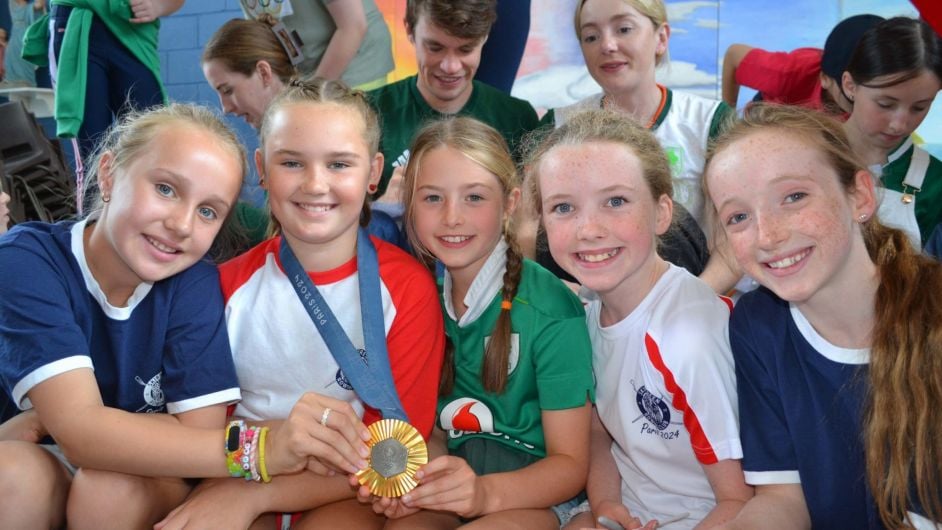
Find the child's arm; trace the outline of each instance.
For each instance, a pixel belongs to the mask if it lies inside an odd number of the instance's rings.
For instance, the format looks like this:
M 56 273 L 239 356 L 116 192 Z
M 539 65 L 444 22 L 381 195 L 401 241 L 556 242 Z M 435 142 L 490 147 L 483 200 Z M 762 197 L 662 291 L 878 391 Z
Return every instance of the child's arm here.
M 723 64 L 721 84 L 722 86 L 722 99 L 732 108 L 736 109 L 740 89 L 740 85 L 736 80 L 736 70 L 743 59 L 753 47 L 743 44 L 731 44 L 725 53 Z
M 626 528 L 633 528 L 633 517 L 627 507 L 622 504 L 621 495 L 621 479 L 611 449 L 613 440 L 599 418 L 597 410 L 593 407 L 592 411 L 591 430 L 590 460 L 588 478 L 586 490 L 594 518 L 604 516 L 617 522 Z
M 247 528 L 263 513 L 290 513 L 306 511 L 324 505 L 353 497 L 354 493 L 347 483 L 347 477 L 340 475 L 327 477 L 308 472 L 274 477 L 270 484 L 258 484 L 250 481 L 225 479 L 210 479 L 202 482 L 184 503 L 155 525 L 155 530 L 175 530 L 185 528 Z
M 747 502 L 734 520 L 719 528 L 726 530 L 745 530 L 759 528 L 770 530 L 784 530 L 811 529 L 810 517 L 800 484 L 777 484 L 756 486 L 755 496 Z
M 745 484 L 740 460 L 723 460 L 714 464 L 708 465 L 701 465 L 713 490 L 716 501 L 716 505 L 707 516 L 700 522 L 696 528 L 701 529 L 713 528 L 725 522 L 732 520 L 743 507 L 754 495 L 753 488 Z
M 48 434 L 38 416 L 34 410 L 27 410 L 11 418 L 2 424 L 0 424 L 0 441 L 24 441 L 32 443 L 38 443 Z
M 82 368 L 60 374 L 38 384 L 29 391 L 29 398 L 46 428 L 56 441 L 70 462 L 77 466 L 147 476 L 200 477 L 227 477 L 228 473 L 223 448 L 223 430 L 190 427 L 165 414 L 136 414 L 104 406 L 93 373 L 90 369 Z M 266 462 L 269 473 L 273 475 L 296 472 L 305 468 L 310 456 L 327 460 L 340 467 L 354 471 L 361 460 L 356 445 L 366 449 L 362 441 L 368 432 L 360 431 L 341 415 L 331 416 L 330 428 L 320 425 L 319 418 L 323 409 L 310 394 L 305 394 L 292 410 L 288 420 L 271 431 L 266 446 Z
M 511 509 L 547 508 L 573 497 L 584 487 L 588 466 L 588 437 L 591 405 L 587 402 L 583 407 L 553 411 L 543 410 L 542 419 L 547 449 L 547 457 L 516 471 L 477 476 L 462 458 L 450 456 L 437 458 L 419 470 L 420 486 L 402 498 L 402 502 L 411 507 L 453 512 L 463 517 L 475 517 Z

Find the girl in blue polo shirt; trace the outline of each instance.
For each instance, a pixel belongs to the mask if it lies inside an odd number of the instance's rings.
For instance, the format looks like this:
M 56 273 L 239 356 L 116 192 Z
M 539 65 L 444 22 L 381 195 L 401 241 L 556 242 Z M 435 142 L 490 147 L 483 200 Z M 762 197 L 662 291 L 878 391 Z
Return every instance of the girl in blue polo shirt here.
M 124 119 L 110 131 L 93 167 L 100 192 L 96 208 L 84 221 L 19 224 L 0 239 L 0 382 L 18 407 L 27 411 L 0 427 L 0 528 L 99 528 L 106 527 L 139 528 L 151 526 L 184 499 L 192 485 L 179 477 L 227 476 L 233 472 L 226 459 L 245 443 L 253 451 L 250 477 L 298 471 L 308 465 L 308 456 L 318 452 L 310 438 L 276 428 L 265 438 L 261 429 L 232 429 L 226 432 L 237 444 L 223 444 L 226 405 L 241 398 L 224 321 L 222 296 L 216 266 L 203 259 L 235 204 L 244 177 L 244 153 L 237 139 L 210 110 L 176 104 Z M 321 427 L 302 402 L 295 417 L 302 434 Z M 350 431 L 347 445 L 333 444 L 354 463 L 357 433 Z M 47 432 L 56 445 L 35 444 Z M 258 432 L 260 442 L 243 435 Z
M 719 237 L 726 238 L 740 267 L 764 287 L 743 296 L 732 313 L 729 334 L 736 365 L 744 473 L 757 494 L 727 528 L 846 528 L 860 529 L 935 528 L 931 521 L 942 521 L 942 370 L 942 308 L 937 301 L 942 285 L 942 265 L 916 252 L 903 231 L 884 226 L 877 215 L 878 200 L 872 175 L 854 155 L 839 124 L 820 114 L 801 108 L 758 105 L 747 108 L 744 119 L 721 138 L 707 164 L 704 183 Z

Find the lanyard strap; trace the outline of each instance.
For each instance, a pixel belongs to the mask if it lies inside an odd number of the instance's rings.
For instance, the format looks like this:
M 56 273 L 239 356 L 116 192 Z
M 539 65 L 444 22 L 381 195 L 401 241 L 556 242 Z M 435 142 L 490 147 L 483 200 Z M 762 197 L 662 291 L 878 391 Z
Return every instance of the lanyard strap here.
M 362 325 L 366 351 L 363 355 L 359 353 L 293 252 L 283 235 L 279 251 L 279 257 L 289 279 L 299 298 L 329 350 L 363 402 L 382 413 L 382 417 L 408 421 L 396 391 L 388 360 L 380 285 L 377 254 L 366 230 L 360 227 L 357 239 L 357 271 Z

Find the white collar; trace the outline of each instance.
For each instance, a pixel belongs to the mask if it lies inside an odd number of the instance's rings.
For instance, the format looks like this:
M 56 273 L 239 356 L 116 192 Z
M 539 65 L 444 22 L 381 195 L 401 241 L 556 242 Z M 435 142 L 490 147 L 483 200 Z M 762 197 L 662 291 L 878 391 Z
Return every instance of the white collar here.
M 469 308 L 460 319 L 456 319 L 451 292 L 452 288 L 452 278 L 446 267 L 444 274 L 443 293 L 444 306 L 449 317 L 457 322 L 459 327 L 464 327 L 472 323 L 483 314 L 503 285 L 503 278 L 506 268 L 506 251 L 508 246 L 502 237 L 474 279 L 464 298 L 463 303 Z
M 789 304 L 790 313 L 799 332 L 812 347 L 822 356 L 836 363 L 858 365 L 869 363 L 870 353 L 870 348 L 857 349 L 840 347 L 831 343 L 817 332 L 813 326 L 794 304 Z
M 116 307 L 109 303 L 97 280 L 93 276 L 88 266 L 84 248 L 84 230 L 88 222 L 96 219 L 89 218 L 75 223 L 71 229 L 71 250 L 81 270 L 87 290 L 97 302 L 106 316 L 114 320 L 128 320 L 137 304 L 147 296 L 154 284 L 143 282 L 136 287 L 132 295 L 128 300 L 126 307 Z

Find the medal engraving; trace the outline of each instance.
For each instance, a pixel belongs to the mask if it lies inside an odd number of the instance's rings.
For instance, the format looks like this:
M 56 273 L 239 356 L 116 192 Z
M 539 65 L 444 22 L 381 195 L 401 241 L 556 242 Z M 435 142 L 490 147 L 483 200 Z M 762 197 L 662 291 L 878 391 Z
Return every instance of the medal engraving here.
M 399 497 L 417 487 L 415 474 L 419 467 L 428 462 L 428 451 L 424 440 L 419 432 L 411 425 L 403 421 L 391 419 L 383 419 L 368 426 L 372 439 L 366 443 L 370 449 L 370 462 L 368 467 L 359 471 L 356 475 L 360 484 L 367 486 L 372 494 L 385 497 Z
M 398 441 L 392 438 L 381 441 L 372 447 L 371 454 L 371 467 L 379 474 L 388 479 L 405 471 L 408 457 L 408 449 Z

